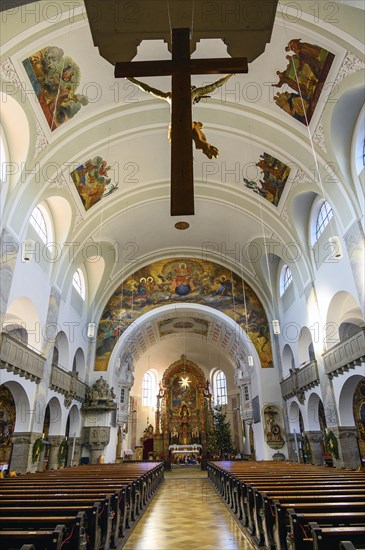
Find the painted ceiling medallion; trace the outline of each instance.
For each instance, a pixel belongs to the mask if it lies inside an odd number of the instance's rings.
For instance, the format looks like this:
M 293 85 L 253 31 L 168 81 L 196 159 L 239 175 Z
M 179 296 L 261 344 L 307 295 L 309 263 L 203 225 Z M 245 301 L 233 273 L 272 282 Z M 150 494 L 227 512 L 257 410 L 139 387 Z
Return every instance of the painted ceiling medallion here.
M 182 221 L 175 223 L 175 228 L 179 230 L 185 230 L 189 228 L 190 226 L 191 225 L 187 222 Z
M 187 389 L 189 386 L 191 382 L 191 381 L 188 376 L 184 377 L 181 377 L 181 380 L 179 382 L 182 388 Z

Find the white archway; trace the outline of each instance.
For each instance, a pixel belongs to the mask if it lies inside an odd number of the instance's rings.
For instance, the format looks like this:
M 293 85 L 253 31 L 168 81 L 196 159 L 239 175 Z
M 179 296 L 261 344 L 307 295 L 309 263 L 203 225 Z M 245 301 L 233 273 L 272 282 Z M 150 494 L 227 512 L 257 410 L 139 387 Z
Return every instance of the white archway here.
M 16 411 L 16 418 L 15 422 L 14 433 L 19 432 L 30 432 L 30 426 L 33 413 L 30 408 L 29 400 L 26 392 L 22 385 L 17 382 L 13 381 L 4 382 L 4 386 L 9 389 L 13 397 L 15 403 Z
M 51 436 L 56 435 L 61 435 L 62 415 L 62 409 L 61 404 L 58 398 L 54 396 L 50 400 L 47 405 L 49 408 L 50 417 L 49 434 L 47 434 Z
M 360 381 L 364 378 L 360 375 L 354 375 L 347 379 L 342 388 L 340 394 L 338 406 L 339 412 L 339 420 L 341 426 L 355 426 L 355 423 L 353 413 L 353 399 L 356 388 Z
M 317 393 L 314 392 L 310 394 L 308 399 L 307 410 L 307 417 L 308 425 L 307 429 L 310 431 L 320 431 L 321 428 L 319 418 L 319 404 L 321 400 Z
M 359 303 L 348 291 L 339 291 L 332 298 L 327 311 L 325 331 L 325 342 L 328 349 L 340 341 L 339 327 L 344 323 L 350 323 L 362 326 L 364 325 L 364 320 Z

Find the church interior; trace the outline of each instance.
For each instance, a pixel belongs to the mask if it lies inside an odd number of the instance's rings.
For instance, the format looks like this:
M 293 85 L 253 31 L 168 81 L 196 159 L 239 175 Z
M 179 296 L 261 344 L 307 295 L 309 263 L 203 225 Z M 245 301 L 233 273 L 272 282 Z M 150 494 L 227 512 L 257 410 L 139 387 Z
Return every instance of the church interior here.
M 251 463 L 327 466 L 326 472 L 365 469 L 365 259 L 364 234 L 365 122 L 364 1 L 251 0 L 38 0 L 1 2 L 0 112 L 1 198 L 0 475 L 50 475 L 55 471 L 121 464 L 150 478 L 145 504 L 158 487 L 163 463 L 166 475 L 205 475 L 236 515 L 246 516 L 233 493 L 219 486 L 220 460 L 248 468 Z M 252 548 L 238 536 L 220 542 L 220 548 Z M 126 543 L 125 547 L 152 550 L 143 536 L 140 543 Z M 265 529 L 264 542 L 266 549 L 275 547 Z M 211 501 L 223 506 L 220 499 L 212 488 Z M 185 30 L 183 41 L 175 30 Z M 134 508 L 142 507 L 141 495 Z

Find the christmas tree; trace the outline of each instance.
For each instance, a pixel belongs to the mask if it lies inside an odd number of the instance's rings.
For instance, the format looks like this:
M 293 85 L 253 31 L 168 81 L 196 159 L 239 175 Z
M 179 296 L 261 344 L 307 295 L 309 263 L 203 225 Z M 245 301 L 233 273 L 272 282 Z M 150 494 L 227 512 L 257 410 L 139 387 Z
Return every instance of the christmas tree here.
M 212 456 L 218 456 L 222 458 L 226 454 L 230 455 L 233 450 L 231 436 L 231 430 L 229 421 L 226 418 L 226 414 L 221 406 L 219 405 L 214 407 L 213 412 L 213 430 L 209 434 L 207 447 L 208 453 Z

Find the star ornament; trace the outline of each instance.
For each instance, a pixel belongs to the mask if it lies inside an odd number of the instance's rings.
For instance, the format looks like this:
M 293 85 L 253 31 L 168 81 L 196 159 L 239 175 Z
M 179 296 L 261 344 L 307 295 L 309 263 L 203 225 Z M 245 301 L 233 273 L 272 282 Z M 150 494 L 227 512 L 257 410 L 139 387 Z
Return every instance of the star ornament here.
M 181 387 L 185 389 L 188 388 L 191 382 L 188 376 L 184 377 L 181 377 L 181 381 L 180 379 L 179 383 L 181 386 Z

